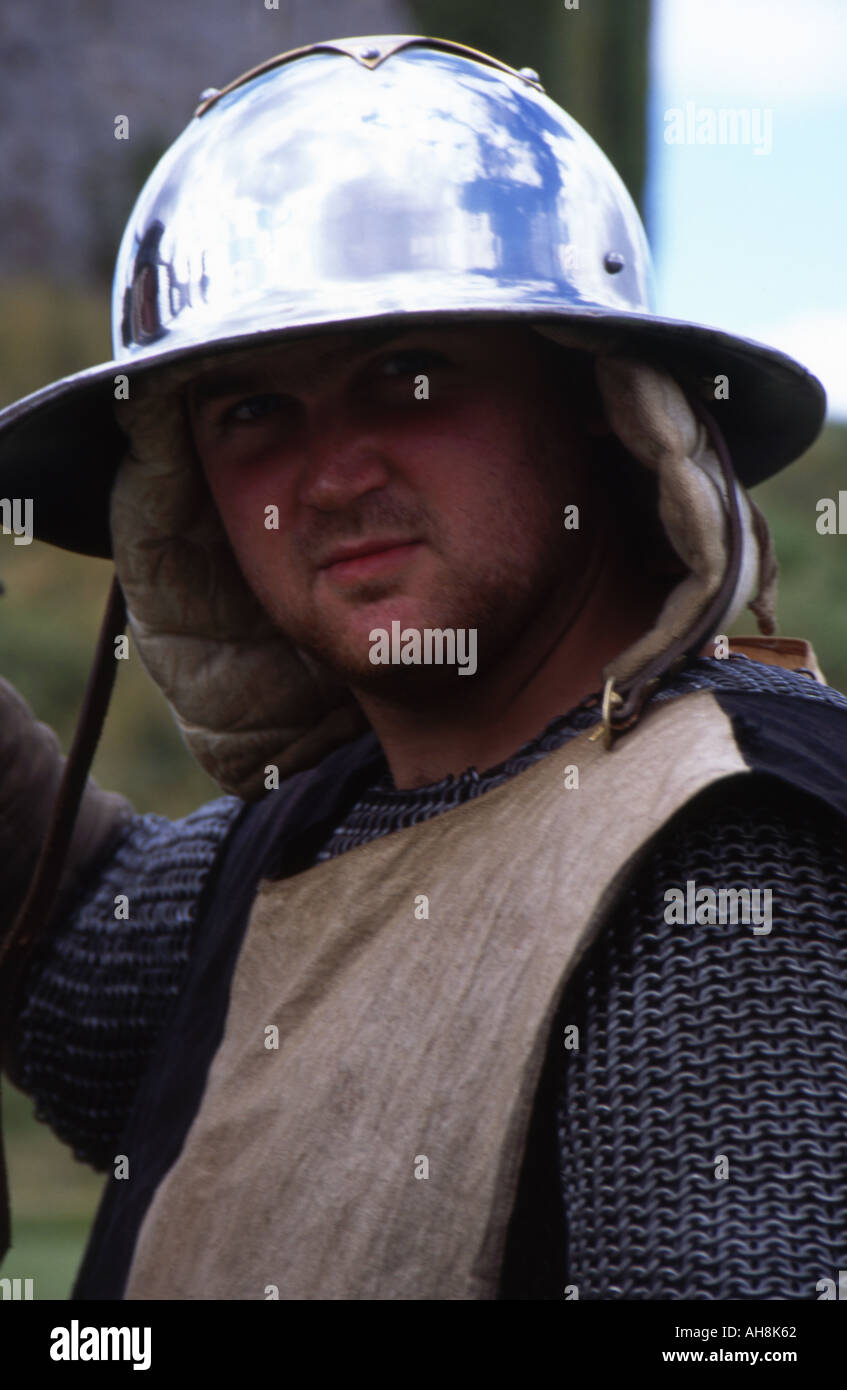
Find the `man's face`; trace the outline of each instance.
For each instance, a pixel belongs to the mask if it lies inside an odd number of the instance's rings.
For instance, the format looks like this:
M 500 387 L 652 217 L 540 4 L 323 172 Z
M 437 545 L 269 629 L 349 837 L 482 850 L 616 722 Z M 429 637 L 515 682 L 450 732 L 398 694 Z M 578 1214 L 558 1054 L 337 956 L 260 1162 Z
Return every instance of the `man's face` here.
M 567 377 L 568 357 L 526 328 L 485 324 L 314 336 L 258 353 L 236 372 L 225 365 L 192 381 L 188 393 L 189 416 L 199 459 L 242 572 L 266 610 L 285 633 L 356 689 L 386 693 L 459 684 L 455 667 L 373 665 L 371 631 L 399 621 L 402 629 L 476 628 L 478 673 L 502 658 L 545 606 L 565 605 L 584 572 L 591 538 L 590 480 L 579 390 Z M 563 528 L 564 507 L 580 506 L 580 530 Z M 278 529 L 268 528 L 269 507 L 278 508 Z

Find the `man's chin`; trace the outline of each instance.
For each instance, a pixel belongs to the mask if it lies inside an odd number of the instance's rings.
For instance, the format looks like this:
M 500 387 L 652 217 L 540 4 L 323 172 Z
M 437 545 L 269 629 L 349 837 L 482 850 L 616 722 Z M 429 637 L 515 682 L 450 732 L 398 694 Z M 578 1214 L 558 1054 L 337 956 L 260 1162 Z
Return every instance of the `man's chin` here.
M 393 665 L 369 666 L 368 670 L 345 678 L 354 692 L 390 703 L 412 707 L 425 706 L 428 710 L 451 705 L 467 696 L 473 688 L 473 676 L 462 675 L 456 666 L 436 665 Z
M 426 660 L 422 651 L 420 661 L 403 661 L 398 643 L 391 644 L 391 628 L 385 629 L 388 641 L 369 643 L 361 650 L 352 651 L 345 647 L 319 647 L 314 644 L 300 643 L 301 647 L 340 682 L 358 694 L 408 706 L 452 704 L 455 699 L 466 697 L 473 689 L 476 672 L 476 651 L 460 653 L 461 661 Z

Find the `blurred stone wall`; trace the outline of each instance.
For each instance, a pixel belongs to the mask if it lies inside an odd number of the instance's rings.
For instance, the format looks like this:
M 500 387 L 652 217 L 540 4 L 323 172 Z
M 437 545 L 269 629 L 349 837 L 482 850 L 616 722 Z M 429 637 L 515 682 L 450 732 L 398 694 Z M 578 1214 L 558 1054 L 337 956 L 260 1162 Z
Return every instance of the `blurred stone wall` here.
M 317 40 L 361 34 L 418 32 L 404 0 L 280 0 L 275 10 L 267 0 L 2 0 L 0 7 L 0 277 L 45 276 L 54 281 L 101 283 L 110 279 L 120 236 L 140 186 L 160 154 L 189 122 L 203 88 L 222 85 L 268 56 Z M 129 140 L 115 140 L 115 117 L 128 116 Z

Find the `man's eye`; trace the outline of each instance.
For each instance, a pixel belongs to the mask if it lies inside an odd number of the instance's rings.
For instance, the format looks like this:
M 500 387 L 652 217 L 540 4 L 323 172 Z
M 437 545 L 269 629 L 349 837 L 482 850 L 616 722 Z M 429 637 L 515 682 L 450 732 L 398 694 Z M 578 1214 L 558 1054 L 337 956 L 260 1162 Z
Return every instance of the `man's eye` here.
M 225 421 L 251 422 L 262 418 L 278 409 L 280 404 L 280 398 L 278 394 L 266 393 L 243 399 L 225 413 Z
M 381 362 L 380 370 L 384 375 L 395 376 L 406 375 L 418 371 L 444 364 L 447 360 L 442 353 L 433 350 L 421 349 L 411 349 L 394 353 Z

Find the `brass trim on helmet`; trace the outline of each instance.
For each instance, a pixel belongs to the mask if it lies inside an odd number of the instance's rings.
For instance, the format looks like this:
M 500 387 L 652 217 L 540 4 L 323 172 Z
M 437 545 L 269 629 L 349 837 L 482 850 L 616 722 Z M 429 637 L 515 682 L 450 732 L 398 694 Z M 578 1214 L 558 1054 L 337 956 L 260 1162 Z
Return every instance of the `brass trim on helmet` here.
M 195 118 L 201 117 L 223 96 L 275 67 L 315 52 L 336 52 L 345 54 L 369 69 L 374 69 L 395 53 L 406 48 L 423 45 L 431 48 L 467 56 L 474 60 L 505 72 L 539 91 L 544 90 L 540 82 L 507 64 L 475 48 L 450 40 L 433 37 L 403 35 L 395 42 L 380 47 L 374 57 L 362 56 L 367 50 L 367 40 L 361 38 L 318 42 L 286 51 L 267 60 L 237 77 L 221 89 L 215 91 L 198 105 L 194 113 Z

